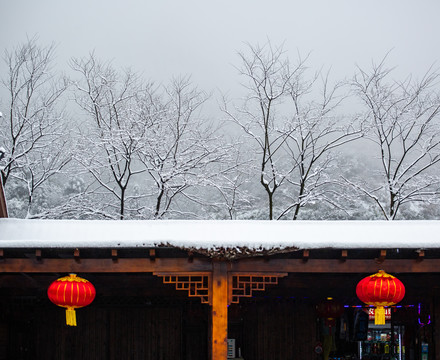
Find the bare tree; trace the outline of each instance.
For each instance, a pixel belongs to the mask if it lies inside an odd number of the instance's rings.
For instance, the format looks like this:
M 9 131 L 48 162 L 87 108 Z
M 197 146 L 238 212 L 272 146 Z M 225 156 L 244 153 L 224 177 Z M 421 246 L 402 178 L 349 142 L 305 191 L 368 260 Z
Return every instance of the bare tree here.
M 250 190 L 252 186 L 250 181 L 252 170 L 252 162 L 244 158 L 241 149 L 241 145 L 238 140 L 230 142 L 234 144 L 228 151 L 227 157 L 223 164 L 219 169 L 214 177 L 210 178 L 211 188 L 217 190 L 209 196 L 210 200 L 208 204 L 213 218 L 226 218 L 232 220 L 239 218 L 244 218 L 248 210 L 252 209 L 252 203 L 255 199 Z
M 155 103 L 155 118 L 145 138 L 145 145 L 140 152 L 140 159 L 155 185 L 154 204 L 152 208 L 152 217 L 156 219 L 162 218 L 171 211 L 176 215 L 184 215 L 186 210 L 179 210 L 177 206 L 172 207 L 178 197 L 194 203 L 202 203 L 201 197 L 193 192 L 196 187 L 209 185 L 209 179 L 216 174 L 227 153 L 227 148 L 221 144 L 218 129 L 208 122 L 204 120 L 200 113 L 201 108 L 208 96 L 192 84 L 189 77 L 174 78 Z
M 300 208 L 312 201 L 332 201 L 325 187 L 329 182 L 326 170 L 332 158 L 331 150 L 361 136 L 360 128 L 354 127 L 352 123 L 347 124 L 333 114 L 343 99 L 340 83 L 330 87 L 328 75 L 315 74 L 308 79 L 307 74 L 306 59 L 299 58 L 296 64 L 292 65 L 281 47 L 275 48 L 268 42 L 264 47 L 248 45 L 248 53 L 239 53 L 242 65 L 238 71 L 248 80 L 244 85 L 248 92 L 244 105 L 234 113 L 229 110 L 226 104 L 223 109 L 228 115 L 258 146 L 260 161 L 259 179 L 268 197 L 268 219 L 281 219 L 291 214 L 292 219 L 297 219 Z M 322 89 L 320 100 L 314 100 L 317 96 L 315 88 L 318 79 L 322 79 Z M 281 201 L 275 202 L 275 193 L 281 193 L 289 205 L 283 205 Z M 273 213 L 277 207 L 278 213 Z
M 134 198 L 129 193 L 129 187 L 132 183 L 133 177 L 146 170 L 136 167 L 136 161 L 151 120 L 148 112 L 150 107 L 145 107 L 145 103 L 150 101 L 151 86 L 145 86 L 136 73 L 126 69 L 121 75 L 110 64 L 102 62 L 96 59 L 93 53 L 88 58 L 71 60 L 71 67 L 80 74 L 80 79 L 74 83 L 76 89 L 75 100 L 85 112 L 87 117 L 80 135 L 81 142 L 75 158 L 93 178 L 97 187 L 91 187 L 90 192 L 102 197 L 106 195 L 114 199 L 105 204 L 101 203 L 108 211 L 106 217 L 112 217 L 116 216 L 123 220 L 126 216 L 127 204 Z M 106 214 L 106 210 L 102 209 L 98 212 Z
M 0 143 L 5 149 L 4 165 L 1 174 L 7 192 L 11 177 L 25 185 L 27 196 L 27 217 L 38 216 L 31 211 L 35 192 L 43 186 L 71 160 L 67 149 L 66 126 L 65 116 L 61 104 L 61 98 L 67 87 L 66 82 L 62 79 L 56 78 L 52 68 L 52 63 L 55 49 L 54 45 L 43 47 L 39 46 L 34 38 L 22 44 L 10 52 L 6 51 L 4 59 L 8 68 L 7 76 L 1 81 L 8 92 L 9 107 L 4 117 L 0 118 Z
M 353 88 L 355 93 L 362 102 L 365 109 L 364 116 L 370 127 L 367 138 L 373 143 L 380 163 L 379 180 L 373 185 L 364 184 L 354 181 L 347 180 L 362 193 L 369 197 L 379 208 L 385 219 L 392 220 L 398 216 L 401 206 L 407 203 L 436 201 L 440 192 L 440 178 L 438 174 L 438 164 L 440 160 L 440 128 L 439 123 L 440 101 L 439 93 L 437 89 L 439 74 L 430 70 L 419 80 L 409 77 L 403 81 L 397 81 L 391 78 L 392 70 L 385 67 L 385 59 L 380 64 L 374 65 L 369 72 L 359 68 L 353 80 Z

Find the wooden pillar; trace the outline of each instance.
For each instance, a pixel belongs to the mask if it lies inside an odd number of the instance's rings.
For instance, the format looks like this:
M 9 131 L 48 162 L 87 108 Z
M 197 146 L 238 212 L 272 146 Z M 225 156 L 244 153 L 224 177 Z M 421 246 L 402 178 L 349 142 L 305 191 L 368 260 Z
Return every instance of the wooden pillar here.
M 228 320 L 228 284 L 227 263 L 220 261 L 213 261 L 212 284 L 212 308 L 211 331 L 211 352 L 212 360 L 227 360 L 227 342 Z

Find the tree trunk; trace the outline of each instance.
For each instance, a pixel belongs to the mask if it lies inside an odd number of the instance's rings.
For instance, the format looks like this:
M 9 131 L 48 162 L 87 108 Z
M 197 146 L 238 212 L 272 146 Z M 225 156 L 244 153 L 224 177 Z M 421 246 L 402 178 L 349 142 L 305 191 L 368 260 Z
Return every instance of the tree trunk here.
M 125 192 L 126 188 L 121 188 L 121 192 L 120 207 L 120 220 L 122 220 L 124 219 L 125 201 Z
M 273 195 L 274 193 L 269 191 L 268 193 L 269 199 L 269 220 L 273 220 Z

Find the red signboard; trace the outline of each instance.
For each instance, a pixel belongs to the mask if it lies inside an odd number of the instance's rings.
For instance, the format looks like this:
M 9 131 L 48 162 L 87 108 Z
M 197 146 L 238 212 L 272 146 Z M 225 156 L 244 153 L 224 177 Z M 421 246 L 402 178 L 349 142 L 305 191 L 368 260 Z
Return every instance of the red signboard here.
M 370 320 L 374 320 L 375 318 L 375 308 L 372 307 L 368 309 L 369 319 Z M 385 320 L 391 320 L 391 308 L 387 307 L 389 308 L 385 308 Z

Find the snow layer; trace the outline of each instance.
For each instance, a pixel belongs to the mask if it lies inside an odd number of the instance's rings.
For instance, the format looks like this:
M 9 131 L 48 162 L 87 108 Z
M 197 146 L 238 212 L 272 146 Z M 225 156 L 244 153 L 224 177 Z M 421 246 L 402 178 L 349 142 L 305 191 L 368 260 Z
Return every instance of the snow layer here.
M 235 248 L 242 247 L 259 251 L 280 248 L 316 249 L 323 248 L 347 249 L 360 248 L 406 248 L 417 249 L 440 248 L 440 221 L 225 221 L 194 221 L 190 220 L 144 221 L 55 220 L 26 220 L 9 218 L 0 220 L 0 248 L 132 248 L 166 246 L 201 249 Z

